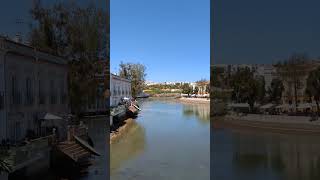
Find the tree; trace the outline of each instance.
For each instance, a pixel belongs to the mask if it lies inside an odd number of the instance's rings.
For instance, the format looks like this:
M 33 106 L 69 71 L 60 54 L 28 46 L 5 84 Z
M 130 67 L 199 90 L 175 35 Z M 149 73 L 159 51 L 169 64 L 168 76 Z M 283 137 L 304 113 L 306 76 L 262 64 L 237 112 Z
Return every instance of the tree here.
M 272 78 L 271 85 L 268 89 L 267 93 L 269 96 L 269 100 L 272 102 L 279 103 L 281 99 L 283 90 L 284 90 L 284 88 L 283 84 L 281 80 L 277 78 L 273 79 Z
M 224 69 L 220 67 L 213 67 L 211 68 L 211 72 L 212 82 L 214 87 L 222 87 L 226 86 L 227 83 L 225 81 L 226 78 L 224 76 Z
M 319 106 L 320 94 L 320 68 L 318 68 L 315 70 L 310 72 L 308 78 L 307 77 L 307 82 L 306 93 L 315 100 L 317 107 L 317 112 L 319 116 L 320 110 Z
M 298 105 L 298 96 L 297 92 L 300 87 L 301 83 L 301 78 L 302 74 L 300 74 L 305 72 L 301 71 L 302 65 L 308 62 L 309 60 L 306 54 L 300 54 L 294 53 L 287 59 L 282 63 L 280 62 L 276 65 L 278 74 L 285 80 L 288 84 L 293 86 L 293 93 L 296 111 L 297 111 Z M 292 96 L 292 95 L 291 91 L 288 91 L 288 96 Z M 292 87 L 288 88 L 291 89 L 291 88 Z
M 245 102 L 249 104 L 251 112 L 254 108 L 254 104 L 258 99 L 259 101 L 259 86 L 261 86 L 259 82 L 259 79 L 254 77 L 254 72 L 252 71 L 248 68 L 240 68 L 236 73 L 231 76 L 231 87 L 233 90 L 232 95 L 232 99 L 237 102 L 241 103 Z
M 265 99 L 266 90 L 265 89 L 265 80 L 263 76 L 258 76 L 256 77 L 257 89 L 258 92 L 257 93 L 258 98 L 257 100 L 261 102 L 263 102 Z
M 198 94 L 199 90 L 200 89 L 196 86 L 193 92 L 194 94 Z
M 102 70 L 101 63 L 99 63 L 101 52 L 108 51 L 107 42 L 107 28 L 108 20 L 106 12 L 101 9 L 97 9 L 93 3 L 86 7 L 81 6 L 76 4 L 75 1 L 57 2 L 51 6 L 42 6 L 40 0 L 35 0 L 31 10 L 31 14 L 36 26 L 32 27 L 29 37 L 29 40 L 32 46 L 43 51 L 69 59 L 69 70 L 68 83 L 71 111 L 77 115 L 79 115 L 85 105 L 92 100 L 92 98 L 97 96 L 97 91 L 98 83 L 95 77 Z
M 184 94 L 188 94 L 188 97 L 192 92 L 192 88 L 188 83 L 184 83 L 182 86 L 182 93 Z
M 120 66 L 120 68 L 119 73 L 120 77 L 125 78 L 131 80 L 131 82 L 132 96 L 135 97 L 141 93 L 142 93 L 145 85 L 146 69 L 146 68 L 143 64 L 137 63 L 136 64 L 132 63 L 125 63 L 121 62 L 119 66 Z

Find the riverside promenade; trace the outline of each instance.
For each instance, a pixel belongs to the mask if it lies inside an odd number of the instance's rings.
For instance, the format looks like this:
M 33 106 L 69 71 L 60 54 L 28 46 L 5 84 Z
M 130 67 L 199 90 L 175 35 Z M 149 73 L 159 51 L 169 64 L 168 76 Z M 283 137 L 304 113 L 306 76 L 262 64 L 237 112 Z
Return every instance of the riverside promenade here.
M 320 119 L 315 121 L 310 121 L 312 117 L 306 116 L 299 116 L 277 115 L 272 115 L 252 114 L 240 116 L 234 115 L 226 115 L 222 120 L 218 120 L 213 123 L 221 123 L 225 126 L 241 127 L 248 128 L 262 129 L 267 130 L 279 132 L 284 132 L 303 133 L 320 134 Z

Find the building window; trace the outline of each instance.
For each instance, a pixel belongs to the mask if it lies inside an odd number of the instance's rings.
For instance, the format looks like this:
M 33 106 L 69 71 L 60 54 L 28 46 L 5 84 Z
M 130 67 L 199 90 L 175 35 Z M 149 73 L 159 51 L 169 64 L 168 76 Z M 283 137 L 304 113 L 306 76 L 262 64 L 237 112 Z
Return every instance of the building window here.
M 0 94 L 0 110 L 4 109 L 4 95 L 1 91 Z
M 31 80 L 28 76 L 28 78 L 26 78 L 26 84 L 25 99 L 25 105 L 29 105 L 33 104 L 32 89 Z
M 56 100 L 54 88 L 54 82 L 52 79 L 50 82 L 50 96 L 51 104 L 56 104 Z
M 114 96 L 118 95 L 116 93 L 116 89 L 115 86 L 113 90 Z
M 62 79 L 60 82 L 60 104 L 64 104 L 65 103 L 64 100 L 65 102 L 64 97 L 64 83 Z
M 14 104 L 15 104 L 15 99 L 16 91 L 15 93 L 16 89 L 15 90 L 16 86 L 16 79 L 13 75 L 11 78 L 11 103 Z
M 43 85 L 41 80 L 39 80 L 39 91 L 38 89 L 39 96 L 38 94 L 39 98 L 39 104 L 45 104 L 45 96 L 43 90 Z
M 11 104 L 19 105 L 21 101 L 21 97 L 19 92 L 17 88 L 17 80 L 15 76 L 12 76 L 11 79 Z

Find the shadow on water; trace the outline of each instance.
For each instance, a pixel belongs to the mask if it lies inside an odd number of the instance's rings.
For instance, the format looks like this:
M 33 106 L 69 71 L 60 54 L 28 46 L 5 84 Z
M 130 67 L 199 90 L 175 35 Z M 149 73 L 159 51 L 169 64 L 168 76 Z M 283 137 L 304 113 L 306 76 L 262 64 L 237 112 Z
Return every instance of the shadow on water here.
M 144 151 L 145 147 L 145 132 L 144 128 L 139 125 L 135 120 L 133 123 L 130 123 L 130 126 L 124 136 L 116 142 L 110 145 L 110 166 L 111 174 L 117 170 L 124 162 L 129 160 L 137 156 Z

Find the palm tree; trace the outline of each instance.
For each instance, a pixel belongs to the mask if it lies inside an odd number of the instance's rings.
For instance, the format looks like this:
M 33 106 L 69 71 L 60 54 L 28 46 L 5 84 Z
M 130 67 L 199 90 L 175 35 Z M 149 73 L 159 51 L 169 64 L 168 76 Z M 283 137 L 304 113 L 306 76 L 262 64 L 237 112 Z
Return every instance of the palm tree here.
M 307 82 L 306 93 L 315 100 L 317 107 L 317 112 L 319 116 L 320 110 L 319 106 L 320 94 L 320 68 L 318 68 L 315 70 L 310 72 L 308 78 L 307 77 Z

